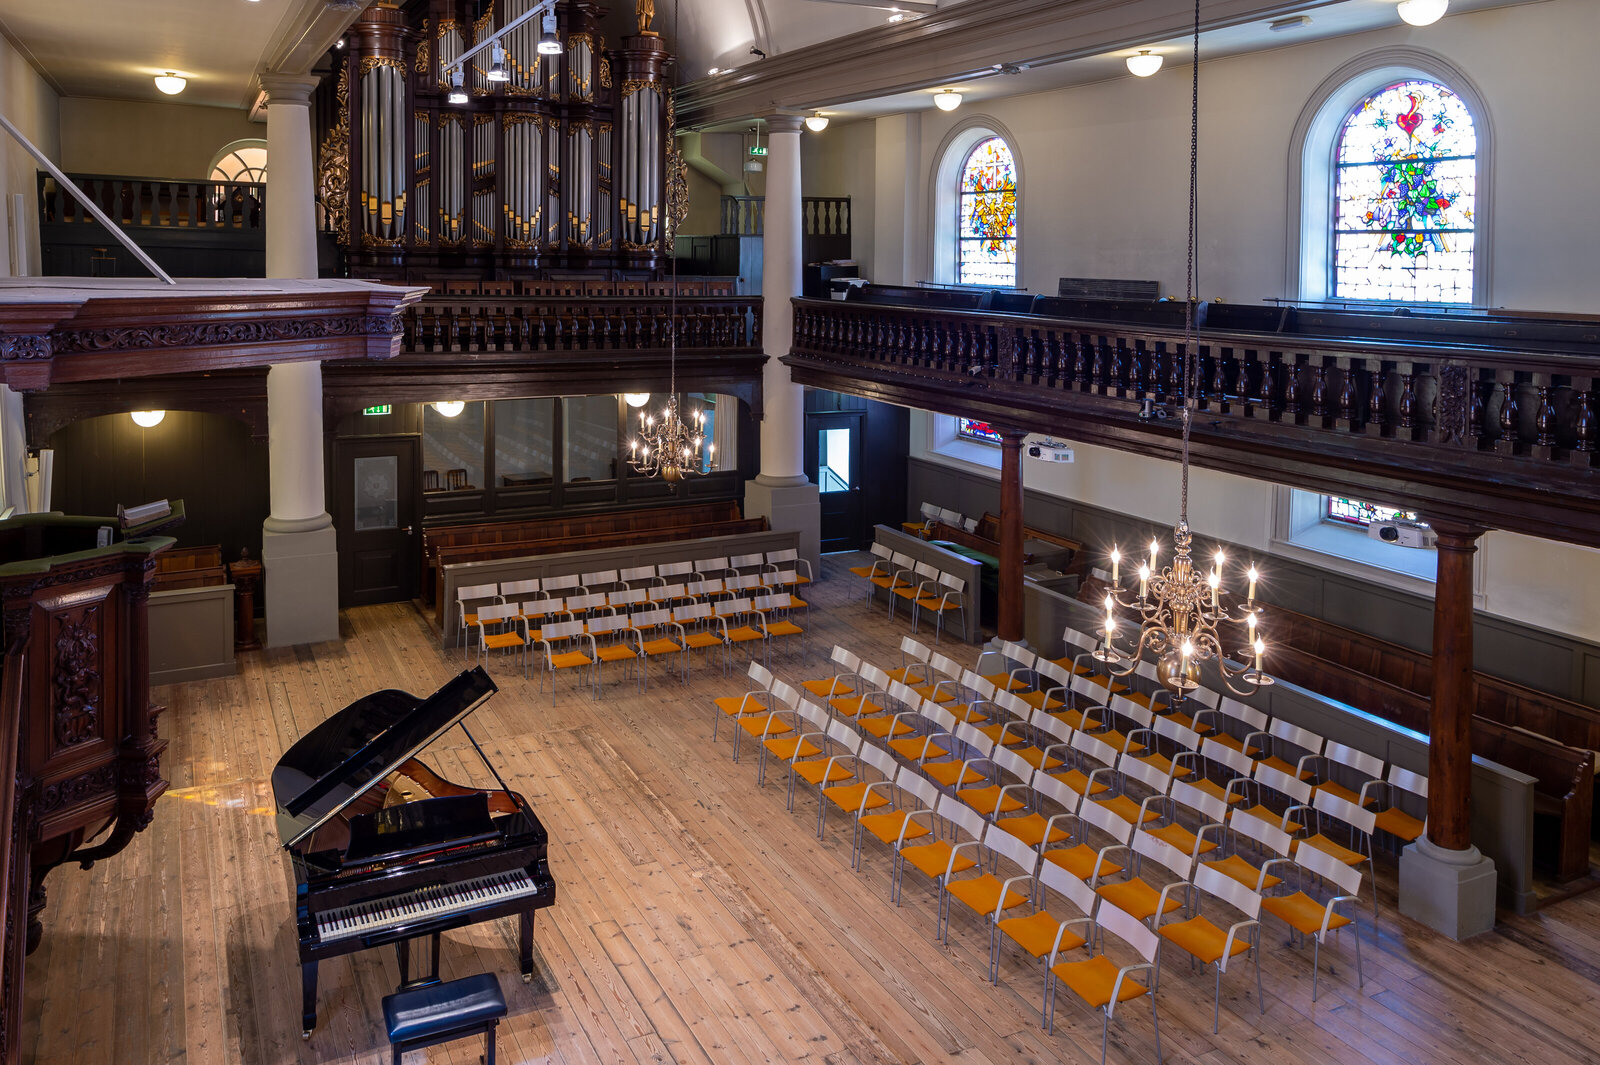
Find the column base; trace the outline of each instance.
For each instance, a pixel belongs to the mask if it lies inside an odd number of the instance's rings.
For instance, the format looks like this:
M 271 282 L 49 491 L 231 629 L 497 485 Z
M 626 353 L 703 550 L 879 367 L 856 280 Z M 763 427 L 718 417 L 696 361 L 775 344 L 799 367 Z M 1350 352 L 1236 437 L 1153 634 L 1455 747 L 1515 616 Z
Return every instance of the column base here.
M 270 648 L 339 640 L 338 598 L 339 574 L 335 529 L 329 525 L 307 531 L 285 532 L 264 526 L 262 556 L 265 572 L 266 646 Z
M 1403 848 L 1399 865 L 1399 906 L 1401 913 L 1458 941 L 1492 930 L 1495 924 L 1496 876 L 1494 862 L 1472 847 L 1459 851 L 1440 847 L 1423 838 Z
M 794 484 L 791 478 L 758 478 L 745 483 L 744 515 L 748 518 L 765 516 L 773 530 L 798 532 L 798 555 L 808 561 L 813 575 L 818 581 L 823 577 L 820 559 L 820 500 L 818 487 L 802 477 Z

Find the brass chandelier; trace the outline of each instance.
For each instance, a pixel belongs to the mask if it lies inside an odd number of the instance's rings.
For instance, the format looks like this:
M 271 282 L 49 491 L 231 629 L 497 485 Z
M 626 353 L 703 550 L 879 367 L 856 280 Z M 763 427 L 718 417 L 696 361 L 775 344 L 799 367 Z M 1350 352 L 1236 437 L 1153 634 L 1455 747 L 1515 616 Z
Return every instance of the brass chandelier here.
M 1155 656 L 1158 682 L 1181 697 L 1199 687 L 1202 663 L 1214 662 L 1225 686 L 1236 695 L 1249 695 L 1275 682 L 1260 669 L 1265 643 L 1257 634 L 1256 588 L 1259 575 L 1254 564 L 1247 571 L 1248 590 L 1241 615 L 1230 614 L 1221 597 L 1225 553 L 1216 551 L 1213 568 L 1205 574 L 1195 565 L 1191 531 L 1187 520 L 1190 462 L 1190 434 L 1198 371 L 1194 317 L 1197 193 L 1199 4 L 1196 0 L 1193 53 L 1185 331 L 1182 355 L 1181 468 L 1180 513 L 1173 532 L 1173 559 L 1169 566 L 1159 570 L 1160 541 L 1151 540 L 1148 560 L 1138 567 L 1138 598 L 1122 595 L 1120 550 L 1114 546 L 1110 552 L 1112 589 L 1105 598 L 1104 644 L 1093 653 L 1115 677 L 1133 674 L 1147 652 Z M 1140 626 L 1137 643 L 1125 652 L 1114 645 L 1117 628 L 1116 606 L 1138 611 Z M 1250 662 L 1248 666 L 1230 661 L 1230 652 L 1224 648 L 1222 626 L 1242 621 L 1247 622 L 1247 647 L 1234 653 Z

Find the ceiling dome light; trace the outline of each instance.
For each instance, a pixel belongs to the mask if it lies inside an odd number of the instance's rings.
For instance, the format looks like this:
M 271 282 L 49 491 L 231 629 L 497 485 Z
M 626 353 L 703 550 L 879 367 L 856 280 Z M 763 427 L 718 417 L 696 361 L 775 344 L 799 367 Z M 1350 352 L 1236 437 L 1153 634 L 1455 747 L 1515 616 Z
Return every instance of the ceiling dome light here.
M 561 47 L 557 34 L 556 17 L 553 12 L 543 16 L 541 36 L 537 46 L 538 53 L 542 55 L 560 55 Z
M 182 92 L 186 86 L 187 79 L 168 70 L 165 74 L 154 77 L 154 82 L 159 91 L 167 95 L 176 95 Z
M 1129 71 L 1136 76 L 1141 78 L 1153 76 L 1163 66 L 1163 56 L 1153 53 L 1148 49 L 1143 49 L 1136 55 L 1127 57 L 1126 62 Z
M 1445 14 L 1448 7 L 1448 0 L 1402 0 L 1397 5 L 1398 15 L 1408 24 L 1419 27 L 1430 25 L 1438 20 Z
M 721 72 L 721 68 L 713 66 L 708 71 L 708 76 L 715 76 Z
M 130 416 L 135 423 L 143 428 L 152 428 L 161 423 L 166 415 L 166 410 L 149 410 L 147 411 L 132 411 Z
M 635 408 L 643 408 L 649 401 L 650 397 L 650 393 L 625 393 L 623 397 L 628 406 Z
M 959 107 L 962 101 L 962 94 L 954 90 L 945 89 L 934 95 L 933 102 L 938 109 L 948 112 L 954 110 Z
M 441 415 L 447 418 L 454 418 L 460 415 L 464 410 L 465 405 L 463 401 L 437 401 L 432 404 L 433 408 Z
M 818 112 L 805 119 L 805 125 L 813 132 L 819 133 L 826 129 L 829 123 L 829 119 Z

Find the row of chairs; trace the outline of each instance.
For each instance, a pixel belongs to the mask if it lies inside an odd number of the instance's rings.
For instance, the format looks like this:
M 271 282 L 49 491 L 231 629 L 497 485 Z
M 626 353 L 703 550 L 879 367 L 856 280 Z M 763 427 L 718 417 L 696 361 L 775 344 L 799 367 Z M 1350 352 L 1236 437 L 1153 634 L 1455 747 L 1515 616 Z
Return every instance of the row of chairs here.
M 894 848 L 891 894 L 898 902 L 906 863 L 928 875 L 939 891 L 939 936 L 947 941 L 952 898 L 983 916 L 990 929 L 990 979 L 997 981 L 1002 936 L 1016 942 L 1036 958 L 1048 956 L 1042 1013 L 1050 1026 L 1056 979 L 1104 1013 L 1107 1027 L 1117 1004 L 1154 988 L 1127 982 L 1133 972 L 1159 964 L 1158 943 L 1165 941 L 1218 969 L 1218 983 L 1231 958 L 1259 947 L 1259 911 L 1264 905 L 1320 945 L 1328 933 L 1351 922 L 1333 909 L 1359 891 L 1360 874 L 1313 847 L 1274 859 L 1338 884 L 1347 894 L 1319 903 L 1303 891 L 1264 899 L 1261 892 L 1284 881 L 1268 871 L 1252 885 L 1228 874 L 1233 858 L 1201 863 L 1196 848 L 1185 850 L 1162 836 L 1161 828 L 1183 829 L 1174 815 L 1149 817 L 1150 796 L 1134 807 L 1115 771 L 1119 760 L 1105 741 L 1079 729 L 1028 737 L 1033 758 L 980 732 L 971 715 L 980 693 L 964 690 L 946 704 L 908 684 L 929 676 L 903 663 L 898 678 L 835 647 L 840 673 L 801 685 L 825 706 L 806 700 L 795 687 L 753 668 L 757 689 L 719 702 L 717 720 L 734 717 L 738 730 L 762 741 L 761 782 L 769 755 L 788 764 L 788 804 L 802 783 L 819 791 L 817 830 L 821 839 L 830 806 L 854 814 L 856 825 L 851 864 L 859 866 L 863 832 Z M 1058 955 L 1093 943 L 1096 931 L 1108 931 L 1138 952 L 1140 961 L 1118 968 L 1101 953 L 1083 962 L 1061 961 Z M 1221 930 L 1198 912 L 1202 895 L 1237 908 L 1246 919 Z M 1138 865 L 1147 859 L 1176 878 L 1158 889 L 1140 878 Z M 1058 922 L 1045 899 L 1051 891 L 1072 903 L 1083 916 Z M 1229 810 L 1224 803 L 1220 822 L 1198 825 L 1194 837 L 1228 834 Z M 1135 868 L 1128 880 L 1111 881 L 1124 867 L 1110 860 L 1116 851 L 1127 851 Z M 1026 706 L 1015 692 L 995 692 L 1015 712 Z M 1182 906 L 1189 916 L 1163 927 L 1162 918 Z M 1003 881 L 993 872 L 1003 860 L 1017 869 Z M 1303 916 L 1321 905 L 1321 923 L 1311 928 Z M 1090 843 L 1090 827 L 1104 840 Z M 1088 925 L 1088 936 L 1070 929 Z
M 967 582 L 965 578 L 941 570 L 931 563 L 919 561 L 875 541 L 869 546 L 874 558 L 869 565 L 851 567 L 849 572 L 867 580 L 866 594 L 869 601 L 875 590 L 881 589 L 887 593 L 889 619 L 893 621 L 898 603 L 904 602 L 909 606 L 912 632 L 918 632 L 922 612 L 931 612 L 936 619 L 935 642 L 939 641 L 945 617 L 953 612 L 959 614 L 961 631 L 966 629 Z

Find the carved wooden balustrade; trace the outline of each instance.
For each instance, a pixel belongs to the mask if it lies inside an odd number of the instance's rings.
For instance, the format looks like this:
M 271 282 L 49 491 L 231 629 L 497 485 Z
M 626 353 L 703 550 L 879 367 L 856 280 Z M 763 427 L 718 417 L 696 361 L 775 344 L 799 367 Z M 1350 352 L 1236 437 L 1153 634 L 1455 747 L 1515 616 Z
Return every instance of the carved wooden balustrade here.
M 1495 319 L 1492 325 L 1453 320 L 1445 335 L 1343 337 L 1213 328 L 1202 304 L 1194 435 L 1196 464 L 1339 494 L 1404 502 L 1432 514 L 1585 543 L 1600 543 L 1600 421 L 1600 322 Z M 1181 305 L 1165 305 L 1167 321 L 1153 327 L 1039 316 L 796 299 L 793 352 L 787 359 L 798 382 L 970 416 L 1113 447 L 1169 455 L 1183 397 Z M 1209 317 L 1234 323 L 1285 315 L 1278 308 L 1212 308 Z
M 265 185 L 260 183 L 170 180 L 150 178 L 78 174 L 67 175 L 113 222 L 126 227 L 250 230 L 265 231 Z M 82 205 L 51 176 L 41 171 L 38 177 L 41 224 L 99 224 Z
M 673 302 L 663 297 L 468 297 L 430 296 L 404 313 L 403 353 L 603 351 L 618 352 L 668 349 L 675 322 L 679 351 L 760 352 L 762 337 L 762 306 L 759 297 L 690 297 Z

